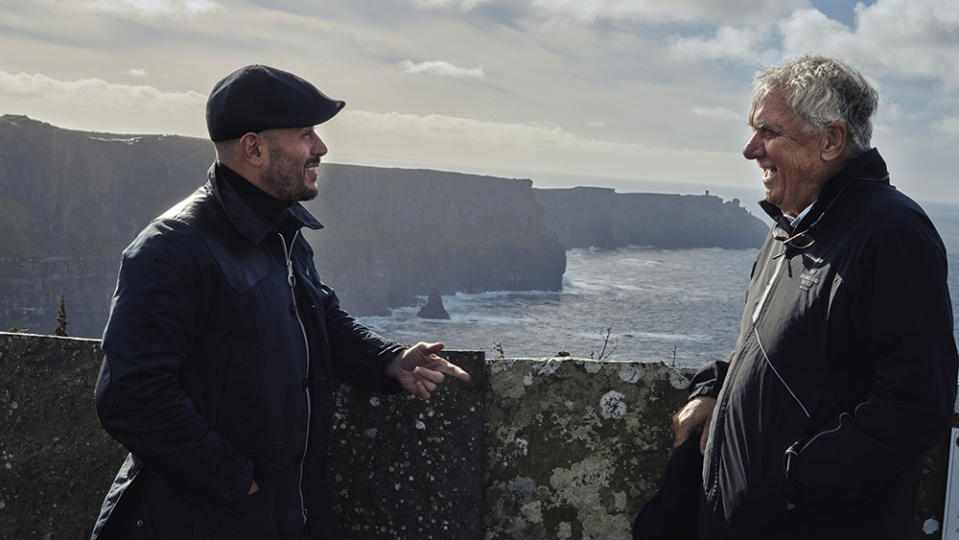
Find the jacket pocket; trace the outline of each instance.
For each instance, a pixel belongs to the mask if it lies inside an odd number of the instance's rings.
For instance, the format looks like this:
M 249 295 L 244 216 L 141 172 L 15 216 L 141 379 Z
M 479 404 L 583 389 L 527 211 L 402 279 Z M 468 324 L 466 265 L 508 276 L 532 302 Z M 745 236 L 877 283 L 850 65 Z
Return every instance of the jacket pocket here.
M 209 503 L 195 513 L 194 526 L 194 540 L 278 540 L 279 536 L 276 522 L 275 493 L 271 487 L 265 487 L 255 493 L 228 504 Z
M 133 479 L 111 513 L 107 522 L 98 535 L 98 540 L 160 540 L 166 538 L 189 538 L 190 525 L 192 520 L 191 507 L 180 491 L 174 488 L 159 472 L 148 466 L 144 466 Z

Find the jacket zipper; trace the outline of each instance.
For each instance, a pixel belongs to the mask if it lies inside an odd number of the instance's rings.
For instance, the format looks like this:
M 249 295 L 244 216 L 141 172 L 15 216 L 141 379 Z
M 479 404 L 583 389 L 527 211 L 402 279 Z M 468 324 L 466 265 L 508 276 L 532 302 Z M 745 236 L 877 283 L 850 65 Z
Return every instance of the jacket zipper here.
M 711 449 L 708 466 L 703 470 L 704 489 L 707 500 L 712 500 L 717 485 L 719 454 L 716 449 L 718 441 L 713 440 L 710 445 Z M 753 330 L 772 288 L 779 275 L 784 261 L 783 253 L 773 257 L 769 260 L 779 259 L 773 272 L 751 316 Z M 716 414 L 712 425 L 717 427 L 714 435 L 720 438 L 719 420 L 725 413 L 728 400 L 728 392 L 721 392 L 720 401 L 716 407 Z M 741 362 L 733 362 L 730 366 L 726 377 L 727 381 L 735 375 Z M 758 340 L 758 332 L 756 336 Z
M 305 461 L 309 444 L 311 420 L 311 397 L 308 378 L 310 366 L 310 348 L 306 331 L 298 310 L 295 293 L 295 286 L 296 282 L 292 262 L 292 252 L 287 246 L 285 239 L 282 234 L 277 233 L 281 240 L 287 272 L 287 280 L 291 292 L 292 310 L 300 327 L 304 342 L 306 354 L 306 376 L 302 382 L 306 396 L 306 405 L 307 415 L 305 441 L 299 465 L 298 491 L 304 528 L 307 527 L 308 518 L 303 491 L 303 480 Z M 300 231 L 296 231 L 291 241 L 290 248 L 294 245 Z
M 755 325 L 763 308 L 774 283 L 778 277 L 785 260 L 785 257 L 781 256 L 786 252 L 784 250 L 783 254 L 773 257 L 778 259 L 775 269 L 766 286 L 752 314 L 752 323 Z

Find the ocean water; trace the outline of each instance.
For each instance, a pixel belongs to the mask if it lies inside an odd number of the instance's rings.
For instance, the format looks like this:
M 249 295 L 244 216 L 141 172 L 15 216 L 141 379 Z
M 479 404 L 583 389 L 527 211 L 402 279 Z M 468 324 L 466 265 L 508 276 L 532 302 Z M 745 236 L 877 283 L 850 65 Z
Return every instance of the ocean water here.
M 613 250 L 579 249 L 568 251 L 562 292 L 497 292 L 444 296 L 444 304 L 452 319 L 443 322 L 417 318 L 418 308 L 400 308 L 387 317 L 363 317 L 361 322 L 399 342 L 442 341 L 450 348 L 486 350 L 488 356 L 498 357 L 500 348 L 506 357 L 547 357 L 563 351 L 578 357 L 602 357 L 614 360 L 653 360 L 696 368 L 709 361 L 723 358 L 733 348 L 738 334 L 748 276 L 759 249 L 682 249 L 668 250 L 646 247 L 629 247 Z M 955 313 L 959 292 L 959 204 L 928 203 L 923 205 L 936 225 L 946 245 L 951 269 L 949 284 Z

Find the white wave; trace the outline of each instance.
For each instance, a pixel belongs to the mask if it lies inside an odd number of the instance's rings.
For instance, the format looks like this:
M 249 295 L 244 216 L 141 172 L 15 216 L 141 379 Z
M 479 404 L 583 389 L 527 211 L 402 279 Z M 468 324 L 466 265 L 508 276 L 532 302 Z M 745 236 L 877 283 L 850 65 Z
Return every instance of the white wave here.
M 623 337 L 636 337 L 646 339 L 670 341 L 706 341 L 713 340 L 711 336 L 703 334 L 677 334 L 669 333 L 647 332 L 633 332 L 623 334 Z
M 523 317 L 493 316 L 472 314 L 463 316 L 454 316 L 452 320 L 446 322 L 459 323 L 464 323 L 493 326 L 510 326 L 520 324 L 534 324 L 539 322 L 535 319 Z
M 360 321 L 364 324 L 374 328 L 387 329 L 399 329 L 419 326 L 444 325 L 508 326 L 538 324 L 537 320 L 532 318 L 520 316 L 516 317 L 493 315 L 486 315 L 475 313 L 456 313 L 450 312 L 450 319 L 427 319 L 417 317 L 415 313 L 411 316 L 377 317 L 365 317 Z
M 448 301 L 457 301 L 468 302 L 494 300 L 511 297 L 519 297 L 523 298 L 530 297 L 542 297 L 555 296 L 561 294 L 561 291 L 554 291 L 532 290 L 520 291 L 501 290 L 497 291 L 489 291 L 478 293 L 466 293 L 458 292 L 453 295 L 444 295 L 443 299 L 445 304 Z

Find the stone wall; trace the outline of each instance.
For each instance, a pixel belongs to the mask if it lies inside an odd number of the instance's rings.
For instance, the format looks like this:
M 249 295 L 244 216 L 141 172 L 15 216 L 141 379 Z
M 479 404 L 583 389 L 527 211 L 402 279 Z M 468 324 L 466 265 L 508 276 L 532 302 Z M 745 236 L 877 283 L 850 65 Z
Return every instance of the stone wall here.
M 681 373 L 660 363 L 609 362 L 575 359 L 484 359 L 482 352 L 450 351 L 447 356 L 470 371 L 475 380 L 469 386 L 452 380 L 427 403 L 409 396 L 380 396 L 343 387 L 337 394 L 338 412 L 331 442 L 331 475 L 344 536 L 349 539 L 611 539 L 628 538 L 631 519 L 655 491 L 671 446 L 670 414 L 684 402 L 687 380 Z M 125 452 L 100 430 L 94 414 L 93 391 L 101 356 L 98 341 L 0 332 L 0 524 L 0 538 L 69 540 L 87 538 L 101 501 Z M 948 447 L 946 439 L 927 457 L 912 539 L 940 539 Z

